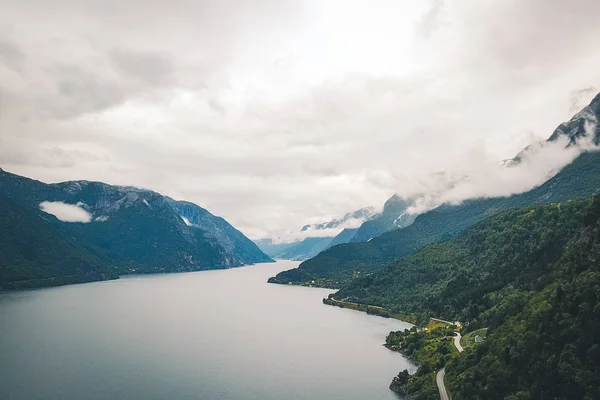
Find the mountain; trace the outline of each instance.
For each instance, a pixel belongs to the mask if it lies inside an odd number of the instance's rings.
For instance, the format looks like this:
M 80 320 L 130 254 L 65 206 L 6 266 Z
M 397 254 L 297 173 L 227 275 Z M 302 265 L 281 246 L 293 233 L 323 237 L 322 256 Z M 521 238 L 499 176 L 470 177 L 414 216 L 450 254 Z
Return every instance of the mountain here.
M 482 310 L 491 304 L 485 297 L 507 287 L 533 290 L 536 285 L 545 283 L 538 280 L 558 260 L 565 245 L 582 227 L 586 216 L 592 205 L 592 198 L 586 197 L 582 199 L 505 211 L 477 223 L 466 229 L 456 238 L 448 241 L 430 244 L 372 274 L 355 280 L 335 294 L 334 298 L 354 302 L 387 307 L 395 311 L 414 314 L 424 313 L 450 320 L 470 321 L 478 317 Z M 596 205 L 600 207 L 600 197 Z
M 300 283 L 316 281 L 321 285 L 331 287 L 339 287 L 356 276 L 378 270 L 390 262 L 413 253 L 425 245 L 455 237 L 467 227 L 500 211 L 523 206 L 563 201 L 600 192 L 600 152 L 585 152 L 544 184 L 525 193 L 507 197 L 466 200 L 459 205 L 443 205 L 418 216 L 410 226 L 385 233 L 367 242 L 342 244 L 324 251 L 315 258 L 305 261 L 296 269 L 282 272 L 270 281 L 277 283 Z M 561 124 L 548 140 L 553 141 L 565 134 L 572 141 L 584 136 L 589 129 L 589 124 L 600 120 L 600 93 L 584 110 L 576 115 L 568 122 Z M 600 135 L 599 125 L 595 125 L 593 138 L 596 143 Z
M 56 218 L 41 211 L 20 206 L 0 192 L 0 255 L 0 288 L 18 289 L 41 286 L 52 286 L 70 283 L 77 283 L 118 278 L 116 267 L 106 264 L 104 260 L 88 252 L 73 240 L 58 233 L 56 227 L 59 222 Z
M 413 201 L 404 199 L 395 193 L 391 198 L 387 200 L 381 213 L 370 220 L 366 221 L 361 225 L 356 233 L 352 238 L 350 242 L 365 242 L 385 232 L 400 228 L 406 227 L 413 223 L 417 214 L 410 214 L 406 212 L 408 207 L 413 206 Z
M 307 235 L 306 239 L 285 243 L 273 243 L 272 239 L 261 239 L 255 241 L 256 245 L 265 253 L 274 258 L 285 259 L 300 261 L 314 257 L 322 251 L 337 244 L 350 242 L 359 229 L 357 228 L 345 228 L 336 236 L 322 236 L 324 232 L 331 229 L 335 230 L 345 226 L 355 226 L 379 215 L 373 207 L 367 207 L 345 214 L 343 217 L 334 219 L 328 222 L 304 225 L 300 231 Z M 316 232 L 319 231 L 319 236 L 311 236 L 311 232 Z
M 296 243 L 292 246 L 283 250 L 274 257 L 278 258 L 299 261 L 308 259 L 317 255 L 326 248 L 327 248 L 333 237 L 310 237 Z
M 373 207 L 364 208 L 354 212 L 346 214 L 343 218 L 327 223 L 321 224 L 305 225 L 301 230 L 317 229 L 315 230 L 328 229 L 347 225 L 352 221 L 363 221 L 358 228 L 345 228 L 331 240 L 324 250 L 340 244 L 366 241 L 385 232 L 408 226 L 413 222 L 417 215 L 405 212 L 413 204 L 412 200 L 405 200 L 395 193 L 391 198 L 387 200 L 381 213 L 376 213 Z
M 315 256 L 328 247 L 333 237 L 310 237 L 303 240 L 289 243 L 273 244 L 272 239 L 263 239 L 256 241 L 258 247 L 271 257 L 275 258 L 299 261 L 308 259 Z
M 273 239 L 267 238 L 265 239 L 260 239 L 254 241 L 258 248 L 266 254 L 271 257 L 278 258 L 277 255 L 292 247 L 301 242 L 299 241 L 295 241 L 287 243 L 273 243 Z
M 377 213 L 373 207 L 367 207 L 345 214 L 343 217 L 334 219 L 328 222 L 323 223 L 311 224 L 306 225 L 301 228 L 301 232 L 313 230 L 320 230 L 335 229 L 341 227 L 345 227 L 350 224 L 355 224 L 358 222 L 362 223 L 362 222 L 370 219 L 377 215 Z
M 590 399 L 600 397 L 600 347 L 600 320 L 597 316 L 600 299 L 600 267 L 597 261 L 600 256 L 600 196 L 595 196 L 564 202 L 510 210 L 495 215 L 468 228 L 455 239 L 429 245 L 373 274 L 356 280 L 332 297 L 349 301 L 384 306 L 396 311 L 425 314 L 424 322 L 431 316 L 464 323 L 463 333 L 488 327 L 486 341 L 458 355 L 432 354 L 415 375 L 408 377 L 406 387 L 411 398 L 439 398 L 432 371 L 446 367 L 446 383 L 455 399 Z
M 360 228 L 344 228 L 339 234 L 334 237 L 328 245 L 327 248 L 329 248 L 337 245 L 351 242 L 352 240 L 356 235 L 359 229 Z
M 257 245 L 228 223 L 225 219 L 215 216 L 205 209 L 193 203 L 184 201 L 177 201 L 167 197 L 170 206 L 184 219 L 184 222 L 189 226 L 199 228 L 207 232 L 213 238 L 228 252 L 241 261 L 246 264 L 253 263 L 272 262 L 273 260 L 262 251 L 261 251 Z
M 55 218 L 49 227 L 56 235 L 75 243 L 91 257 L 99 259 L 103 265 L 113 265 L 119 274 L 138 272 L 172 272 L 234 267 L 254 262 L 261 257 L 260 253 L 244 251 L 253 248 L 245 242 L 240 244 L 240 233 L 236 231 L 225 246 L 224 236 L 232 232 L 223 222 L 217 223 L 221 230 L 215 232 L 208 224 L 203 228 L 187 225 L 173 206 L 173 201 L 155 192 L 131 187 L 113 186 L 98 182 L 76 181 L 48 184 L 19 176 L 0 170 L 0 194 L 9 199 L 21 208 L 35 215 L 40 213 L 40 205 L 52 205 L 88 216 L 80 222 L 64 222 Z M 0 246 L 5 251 L 29 251 L 26 249 L 14 249 L 14 243 L 2 242 Z M 41 213 L 49 219 L 51 214 Z M 30 246 L 39 246 L 35 241 Z M 269 259 L 263 254 L 262 259 Z

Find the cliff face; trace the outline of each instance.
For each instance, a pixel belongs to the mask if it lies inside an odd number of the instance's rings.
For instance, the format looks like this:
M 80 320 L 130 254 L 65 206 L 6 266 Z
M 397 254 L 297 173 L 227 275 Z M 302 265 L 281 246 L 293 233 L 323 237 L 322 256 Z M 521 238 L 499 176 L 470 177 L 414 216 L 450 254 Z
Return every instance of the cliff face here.
M 208 235 L 216 240 L 224 249 L 230 253 L 243 264 L 248 264 L 266 262 L 274 262 L 270 257 L 260 250 L 258 246 L 230 224 L 225 219 L 215 216 L 205 209 L 193 203 L 182 201 L 176 201 L 169 198 L 169 203 L 184 220 L 188 226 L 206 231 Z

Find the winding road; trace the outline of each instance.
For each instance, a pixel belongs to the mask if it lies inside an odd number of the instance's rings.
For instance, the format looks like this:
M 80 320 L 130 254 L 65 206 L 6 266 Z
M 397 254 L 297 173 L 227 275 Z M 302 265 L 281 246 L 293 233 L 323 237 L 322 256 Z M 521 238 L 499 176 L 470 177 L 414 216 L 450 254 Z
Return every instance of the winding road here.
M 454 338 L 454 344 L 458 351 L 461 353 L 465 350 L 464 349 L 460 343 L 461 338 L 461 334 L 458 332 L 456 332 L 456 336 Z
M 437 372 L 436 377 L 436 381 L 438 388 L 441 400 L 450 400 L 444 383 L 445 371 L 445 367 Z M 454 345 L 460 354 L 465 350 L 460 343 L 461 338 L 461 334 L 459 332 L 455 332 Z
M 445 387 L 444 383 L 445 371 L 445 367 L 438 371 L 438 372 L 436 376 L 436 382 L 438 387 L 441 400 L 450 400 Z

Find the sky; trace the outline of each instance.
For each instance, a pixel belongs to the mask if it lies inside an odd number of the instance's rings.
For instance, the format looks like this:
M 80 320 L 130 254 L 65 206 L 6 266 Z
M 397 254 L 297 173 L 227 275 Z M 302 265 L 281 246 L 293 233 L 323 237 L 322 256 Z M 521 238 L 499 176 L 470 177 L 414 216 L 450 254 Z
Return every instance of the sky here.
M 407 196 L 432 189 L 438 171 L 453 171 L 452 176 L 473 176 L 469 189 L 445 196 L 427 197 L 428 201 L 457 201 L 470 196 L 506 195 L 539 184 L 573 157 L 546 150 L 540 162 L 531 162 L 527 181 L 489 171 L 501 160 L 512 157 L 529 144 L 543 140 L 600 92 L 599 2 L 595 0 L 393 0 L 263 0 L 245 1 L 169 0 L 0 0 L 0 168 L 47 182 L 84 179 L 151 189 L 172 197 L 194 202 L 225 218 L 251 238 L 286 237 L 308 223 L 322 222 L 365 206 L 380 206 L 394 193 Z

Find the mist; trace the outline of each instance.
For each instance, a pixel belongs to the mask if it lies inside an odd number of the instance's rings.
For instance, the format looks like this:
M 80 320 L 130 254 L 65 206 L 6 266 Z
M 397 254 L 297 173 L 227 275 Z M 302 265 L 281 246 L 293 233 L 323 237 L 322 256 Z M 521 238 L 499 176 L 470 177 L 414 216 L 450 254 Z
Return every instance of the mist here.
M 45 201 L 40 203 L 40 209 L 45 212 L 54 216 L 61 221 L 73 223 L 88 223 L 92 221 L 92 215 L 82 208 L 82 203 L 74 204 L 69 204 L 62 202 L 53 202 Z
M 598 151 L 599 147 L 594 144 L 594 134 L 597 122 L 593 119 L 585 119 L 585 135 L 572 145 L 568 137 L 563 135 L 552 141 L 537 142 L 529 146 L 513 159 L 500 162 L 491 158 L 484 152 L 474 151 L 460 164 L 438 176 L 418 182 L 428 184 L 421 187 L 416 186 L 411 189 L 418 193 L 413 206 L 409 207 L 408 212 L 419 214 L 432 209 L 443 204 L 459 204 L 465 200 L 482 198 L 505 197 L 526 192 L 541 185 L 558 173 L 562 169 L 573 161 L 584 151 Z M 411 195 L 415 197 L 415 192 L 399 192 L 404 196 Z

